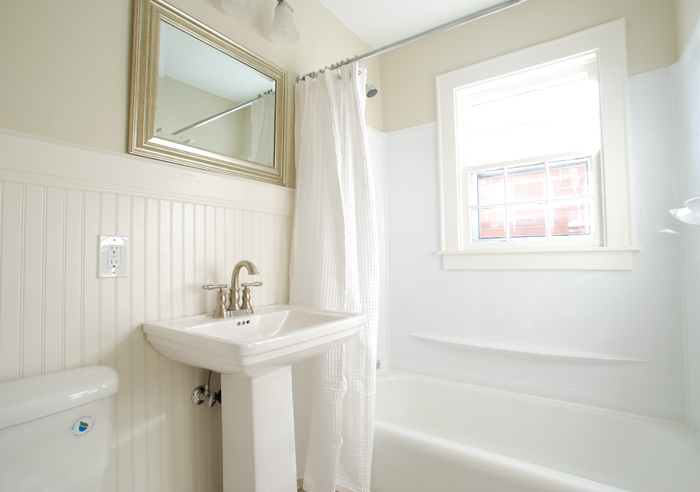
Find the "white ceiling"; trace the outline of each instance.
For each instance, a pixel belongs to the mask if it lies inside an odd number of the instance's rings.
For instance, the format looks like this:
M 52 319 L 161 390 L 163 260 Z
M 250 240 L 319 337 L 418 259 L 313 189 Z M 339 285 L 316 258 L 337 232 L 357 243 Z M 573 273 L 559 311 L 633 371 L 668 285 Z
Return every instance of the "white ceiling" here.
M 343 22 L 346 26 L 374 49 L 382 47 L 497 4 L 504 0 L 330 0 L 319 0 L 328 10 Z

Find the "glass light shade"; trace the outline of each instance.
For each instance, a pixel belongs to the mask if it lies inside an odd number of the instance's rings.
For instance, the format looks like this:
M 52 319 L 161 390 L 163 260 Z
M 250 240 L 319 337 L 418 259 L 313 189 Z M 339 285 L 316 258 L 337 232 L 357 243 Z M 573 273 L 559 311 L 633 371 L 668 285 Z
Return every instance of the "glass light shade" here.
M 221 0 L 221 5 L 223 9 L 228 15 L 241 18 L 250 17 L 256 12 L 256 7 L 255 0 Z
M 277 5 L 275 9 L 273 24 L 270 36 L 273 41 L 278 44 L 294 44 L 299 38 L 299 33 L 296 28 L 293 19 L 291 7 L 286 2 L 282 2 Z

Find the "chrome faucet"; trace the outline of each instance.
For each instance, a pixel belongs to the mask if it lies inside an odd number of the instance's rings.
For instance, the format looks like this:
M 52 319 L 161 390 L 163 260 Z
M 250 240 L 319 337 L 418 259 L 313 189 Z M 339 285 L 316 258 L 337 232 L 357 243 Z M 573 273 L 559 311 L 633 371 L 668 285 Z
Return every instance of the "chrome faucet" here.
M 230 316 L 235 316 L 249 314 L 254 312 L 250 302 L 251 296 L 250 287 L 262 286 L 263 282 L 256 282 L 239 284 L 239 278 L 240 270 L 245 267 L 249 275 L 258 275 L 259 271 L 253 263 L 247 260 L 242 260 L 237 263 L 234 268 L 232 273 L 231 286 L 229 292 L 229 303 L 227 307 Z M 243 287 L 242 293 L 240 288 Z

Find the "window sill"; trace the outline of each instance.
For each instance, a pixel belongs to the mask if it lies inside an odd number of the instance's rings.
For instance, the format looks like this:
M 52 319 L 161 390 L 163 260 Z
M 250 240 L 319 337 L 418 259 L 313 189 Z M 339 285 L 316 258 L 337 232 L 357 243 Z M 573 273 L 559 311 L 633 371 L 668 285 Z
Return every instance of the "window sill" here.
M 619 247 L 554 248 L 530 249 L 502 249 L 498 248 L 480 249 L 476 251 L 440 251 L 437 253 L 443 256 L 443 269 L 448 270 L 632 270 L 634 253 L 641 250 L 641 246 L 625 246 Z

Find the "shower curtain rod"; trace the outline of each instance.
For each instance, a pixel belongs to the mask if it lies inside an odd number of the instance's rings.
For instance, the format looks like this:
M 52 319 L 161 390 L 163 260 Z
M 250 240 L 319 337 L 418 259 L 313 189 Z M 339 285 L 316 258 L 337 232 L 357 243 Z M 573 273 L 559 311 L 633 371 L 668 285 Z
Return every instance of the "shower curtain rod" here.
M 226 110 L 192 124 L 180 129 L 172 133 L 172 135 L 177 135 L 187 130 L 199 127 L 216 120 L 222 117 L 249 106 L 266 95 L 275 92 L 272 89 L 267 91 L 248 101 L 242 103 L 232 108 Z
M 297 81 L 304 80 L 306 76 L 313 77 L 328 69 L 332 70 L 351 63 L 371 58 L 395 49 L 431 36 L 485 17 L 523 3 L 528 0 L 508 0 L 506 1 L 463 17 L 457 19 L 453 21 L 415 35 L 386 46 L 382 47 L 361 55 L 355 55 L 355 57 L 340 61 L 328 67 L 328 66 L 315 72 L 311 72 L 297 78 Z

